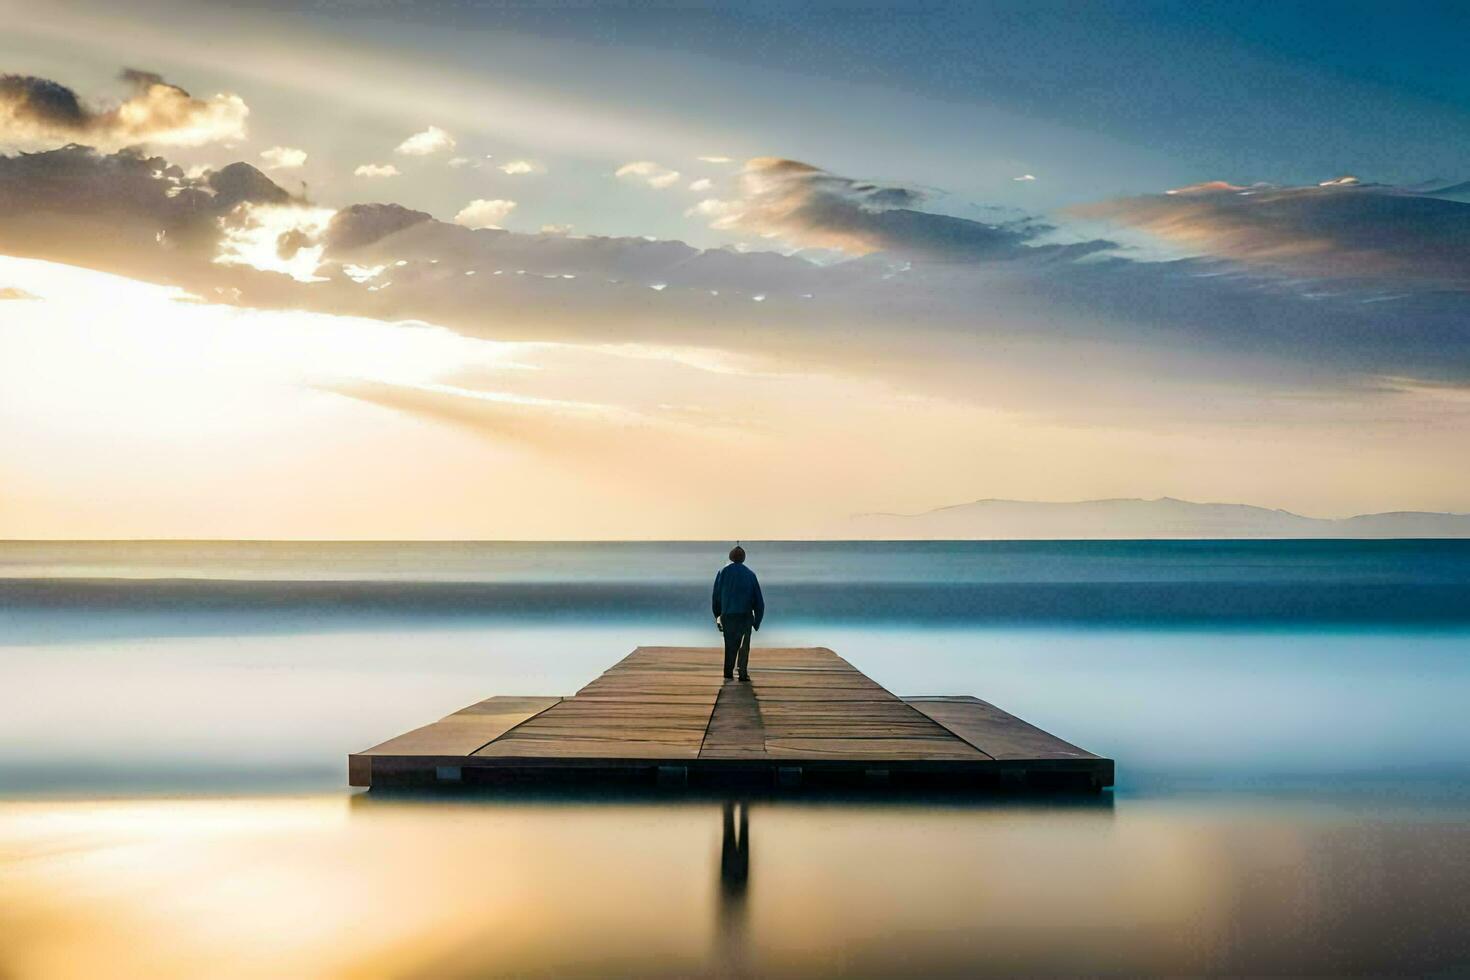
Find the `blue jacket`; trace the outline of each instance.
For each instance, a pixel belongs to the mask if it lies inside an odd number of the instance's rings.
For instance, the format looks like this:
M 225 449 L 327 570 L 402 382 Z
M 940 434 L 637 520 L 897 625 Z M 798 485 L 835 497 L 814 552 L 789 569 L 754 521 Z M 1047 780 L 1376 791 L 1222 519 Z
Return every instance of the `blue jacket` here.
M 759 630 L 765 610 L 761 589 L 756 574 L 742 563 L 731 562 L 718 572 L 714 581 L 712 603 L 713 613 L 715 617 L 753 614 L 753 626 Z

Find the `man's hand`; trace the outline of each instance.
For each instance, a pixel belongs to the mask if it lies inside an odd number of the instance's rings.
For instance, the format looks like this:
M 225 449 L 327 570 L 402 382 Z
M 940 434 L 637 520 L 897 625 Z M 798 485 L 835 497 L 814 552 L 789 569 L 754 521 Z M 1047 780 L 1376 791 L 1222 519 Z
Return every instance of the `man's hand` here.
M 721 618 L 717 617 L 715 621 L 717 629 L 720 633 L 724 633 L 724 626 Z

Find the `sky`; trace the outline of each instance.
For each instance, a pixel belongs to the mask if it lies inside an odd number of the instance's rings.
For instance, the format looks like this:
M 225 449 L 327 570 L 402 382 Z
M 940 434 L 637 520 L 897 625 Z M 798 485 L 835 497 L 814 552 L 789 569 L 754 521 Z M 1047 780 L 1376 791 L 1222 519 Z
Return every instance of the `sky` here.
M 1470 172 L 1470 66 L 1456 51 L 1470 24 L 1464 5 L 1086 3 L 622 5 L 362 2 L 0 5 L 0 478 L 0 538 L 733 538 L 845 536 L 856 513 L 915 512 L 976 499 L 1176 498 L 1257 504 L 1326 517 L 1395 510 L 1470 511 Z

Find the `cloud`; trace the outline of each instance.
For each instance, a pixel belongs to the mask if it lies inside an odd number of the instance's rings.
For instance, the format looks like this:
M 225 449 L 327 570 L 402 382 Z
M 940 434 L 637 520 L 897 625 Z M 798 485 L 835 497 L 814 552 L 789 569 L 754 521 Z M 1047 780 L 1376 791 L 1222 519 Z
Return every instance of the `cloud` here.
M 334 215 L 326 234 L 329 251 L 340 252 L 363 247 L 416 224 L 432 221 L 431 215 L 394 204 L 359 204 L 342 209 Z
M 0 138 L 23 143 L 53 140 L 84 140 L 99 147 L 110 148 L 136 143 L 176 146 L 197 146 L 212 142 L 244 139 L 249 108 L 239 96 L 221 93 L 201 100 L 155 73 L 125 68 L 120 77 L 131 88 L 131 96 L 116 105 L 88 106 L 70 88 L 48 79 L 14 74 L 0 75 Z
M 298 203 L 286 205 L 254 204 L 246 203 L 234 209 L 220 220 L 223 235 L 215 262 L 224 265 L 244 265 L 263 271 L 283 273 L 300 282 L 323 281 L 317 274 L 325 248 L 326 235 L 335 212 L 331 209 L 306 206 Z
M 737 221 L 745 214 L 745 206 L 739 201 L 706 198 L 689 207 L 684 213 L 687 217 L 698 217 L 710 222 L 711 227 L 719 229 L 729 229 L 738 227 Z
M 1208 255 L 1290 275 L 1359 280 L 1416 281 L 1457 289 L 1470 289 L 1470 204 L 1394 186 L 1368 184 L 1348 176 L 1309 186 L 1240 186 L 1217 180 L 1153 195 L 1104 202 L 1074 209 L 1081 216 L 1113 220 L 1149 232 L 1187 254 Z
M 21 300 L 32 300 L 39 299 L 35 295 L 17 287 L 0 287 L 0 301 Z
M 1018 182 L 1033 182 L 1037 179 L 1034 175 L 1027 173 L 1012 178 L 1013 181 Z
M 679 181 L 680 173 L 652 161 L 635 161 L 624 164 L 615 172 L 615 176 L 622 179 L 641 182 L 654 189 L 666 189 Z
M 696 158 L 701 162 L 716 164 L 724 164 L 733 162 L 731 157 L 716 155 L 700 156 Z
M 818 263 L 768 250 L 698 249 L 677 241 L 505 233 L 481 236 L 441 222 L 420 221 L 340 259 L 367 266 L 408 259 L 388 293 L 395 316 L 412 316 L 475 333 L 499 316 L 535 308 L 544 336 L 588 342 L 617 338 L 657 343 L 689 342 L 689 324 L 701 324 L 700 342 L 712 347 L 749 348 L 749 331 L 772 331 L 757 343 L 787 365 L 822 363 L 913 376 L 934 391 L 967 397 L 1044 378 L 1059 350 L 1088 369 L 1072 382 L 1105 412 L 1144 399 L 1122 364 L 1146 364 L 1150 379 L 1166 372 L 1176 386 L 1233 378 L 1264 386 L 1361 384 L 1380 373 L 1456 384 L 1470 379 L 1470 340 L 1464 334 L 1468 302 L 1441 291 L 1346 289 L 1327 294 L 1291 282 L 1268 280 L 1216 259 L 1152 261 L 1098 252 L 1103 244 L 1045 245 L 1035 221 L 1008 224 L 998 242 L 992 226 L 910 210 L 909 225 L 860 224 L 868 245 L 879 236 L 888 249 L 846 261 Z M 750 201 L 701 201 L 693 210 L 711 220 L 748 212 Z M 935 236 L 934 218 L 961 223 L 960 247 Z M 810 245 L 808 212 L 791 235 Z M 877 185 L 860 185 L 853 194 L 873 196 Z
M 452 158 L 447 161 L 447 165 L 451 168 L 458 169 L 469 166 L 475 162 L 470 157 L 458 156 Z
M 564 236 L 569 234 L 572 230 L 573 226 L 569 224 L 543 224 L 539 232 L 544 235 L 551 235 Z
M 108 256 L 110 261 L 141 262 L 185 249 L 212 256 L 220 231 L 216 221 L 243 203 L 286 205 L 295 198 L 250 164 L 236 163 L 192 177 L 162 157 L 146 155 L 134 148 L 103 155 L 91 147 L 72 145 L 60 149 L 0 157 L 0 212 L 7 216 L 0 224 L 0 241 L 18 254 L 59 254 L 77 258 Z
M 499 199 L 475 199 L 457 213 L 453 223 L 472 229 L 497 229 L 505 219 L 518 204 L 514 201 Z
M 513 160 L 500 165 L 498 169 L 508 175 L 537 175 L 546 173 L 546 167 L 537 161 L 523 160 Z
M 456 140 L 446 131 L 436 126 L 431 125 L 424 130 L 405 139 L 394 151 L 400 154 L 414 156 L 425 156 L 452 149 L 456 146 Z
M 258 169 L 242 162 L 237 162 L 208 174 L 205 181 L 214 194 L 215 210 L 220 212 L 231 209 L 242 203 L 280 205 L 296 202 L 292 195 L 277 185 Z
M 1165 191 L 1166 195 L 1173 196 L 1180 195 L 1187 196 L 1191 195 L 1212 193 L 1220 191 L 1246 191 L 1247 187 L 1236 185 L 1220 180 L 1215 180 L 1190 185 Z M 1106 203 L 1098 206 L 1107 207 Z
M 401 172 L 393 164 L 384 164 L 370 163 L 360 165 L 353 170 L 354 176 L 372 178 L 382 178 L 399 176 Z
M 294 148 L 279 146 L 274 146 L 261 152 L 260 157 L 266 161 L 268 170 L 285 169 L 296 169 L 301 167 L 305 164 L 308 155 L 306 151 Z
M 658 420 L 614 405 L 529 396 L 436 383 L 407 384 L 365 379 L 355 379 L 319 384 L 319 389 L 430 420 L 462 426 L 478 434 L 500 440 L 512 440 L 544 452 L 576 452 L 581 460 L 589 451 L 625 459 L 624 450 L 630 431 L 659 425 Z
M 1053 228 L 1033 221 L 993 224 L 918 209 L 926 195 L 912 188 L 843 177 L 800 161 L 778 158 L 758 158 L 748 161 L 739 177 L 740 197 L 732 200 L 711 199 L 699 202 L 690 212 L 711 219 L 712 228 L 749 232 L 800 246 L 836 250 L 853 256 L 882 252 L 928 261 L 976 261 L 1030 257 L 1037 258 L 1078 257 L 1108 248 L 1112 243 L 1094 241 L 1063 245 L 1032 246 L 1030 240 Z
M 908 383 L 939 398 L 1008 399 L 1044 412 L 1085 401 L 1091 422 L 1167 402 L 1169 412 L 1219 413 L 1227 401 L 1196 398 L 1201 381 L 1217 392 L 1379 390 L 1384 376 L 1440 385 L 1470 385 L 1470 290 L 1444 288 L 1442 281 L 1337 278 L 1328 284 L 1281 273 L 1277 266 L 1208 255 L 1158 262 L 1147 253 L 1045 244 L 1058 236 L 1033 220 L 994 226 L 883 203 L 923 201 L 917 191 L 853 181 L 798 163 L 782 169 L 783 210 L 761 195 L 700 201 L 692 211 L 710 221 L 735 217 L 784 240 L 807 246 L 838 230 L 880 250 L 839 261 L 757 247 L 700 249 L 678 241 L 470 230 L 503 223 L 510 202 L 472 202 L 455 224 L 393 204 L 356 205 L 332 215 L 325 229 L 272 226 L 257 213 L 245 251 L 260 261 L 226 266 L 211 262 L 239 204 L 290 206 L 299 202 L 254 167 L 238 163 L 193 179 L 161 157 L 75 148 L 0 158 L 0 252 L 109 269 L 245 305 L 299 308 L 393 320 L 418 319 L 481 338 L 695 345 L 714 351 L 759 351 L 763 369 L 853 371 Z M 383 271 L 370 282 L 356 282 L 347 266 Z M 937 235 L 957 221 L 959 247 Z
M 689 184 L 688 189 L 695 192 L 704 192 L 710 190 L 713 186 L 713 182 L 708 178 L 700 178 L 693 181 Z

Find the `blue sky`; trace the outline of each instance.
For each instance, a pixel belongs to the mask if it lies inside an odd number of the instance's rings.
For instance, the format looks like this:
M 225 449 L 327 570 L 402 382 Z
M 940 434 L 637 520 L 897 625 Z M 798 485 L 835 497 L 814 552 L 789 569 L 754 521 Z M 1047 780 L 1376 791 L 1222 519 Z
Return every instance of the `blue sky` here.
M 563 179 L 556 204 L 535 207 L 548 223 L 573 223 L 602 234 L 700 235 L 700 230 L 593 181 L 638 151 L 690 173 L 708 173 L 689 157 L 778 155 L 813 161 L 836 172 L 927 185 L 944 192 L 943 206 L 959 214 L 980 203 L 1039 209 L 1217 179 L 1239 182 L 1314 183 L 1346 172 L 1391 184 L 1456 177 L 1470 129 L 1467 70 L 1453 48 L 1469 26 L 1463 5 L 1431 5 L 1403 10 L 1371 5 L 1074 3 L 653 5 L 643 6 L 364 3 L 129 5 L 127 15 L 69 5 L 67 14 L 32 15 L 48 36 L 9 52 L 13 69 L 67 77 L 81 91 L 95 91 L 130 57 L 199 88 L 254 88 L 258 134 L 297 144 L 325 136 L 344 153 L 389 142 L 407 105 L 430 119 L 448 89 L 465 100 L 450 113 L 469 150 L 510 158 L 536 156 L 589 192 L 575 193 Z M 542 126 L 501 118 L 506 99 L 551 116 Z M 457 187 L 412 187 L 410 204 L 436 206 Z M 358 190 L 329 173 L 312 173 L 322 194 L 346 196 Z M 338 73 L 327 90 L 304 91 L 334 67 Z M 136 35 L 119 41 L 117 24 Z M 622 135 L 599 131 L 597 118 Z

